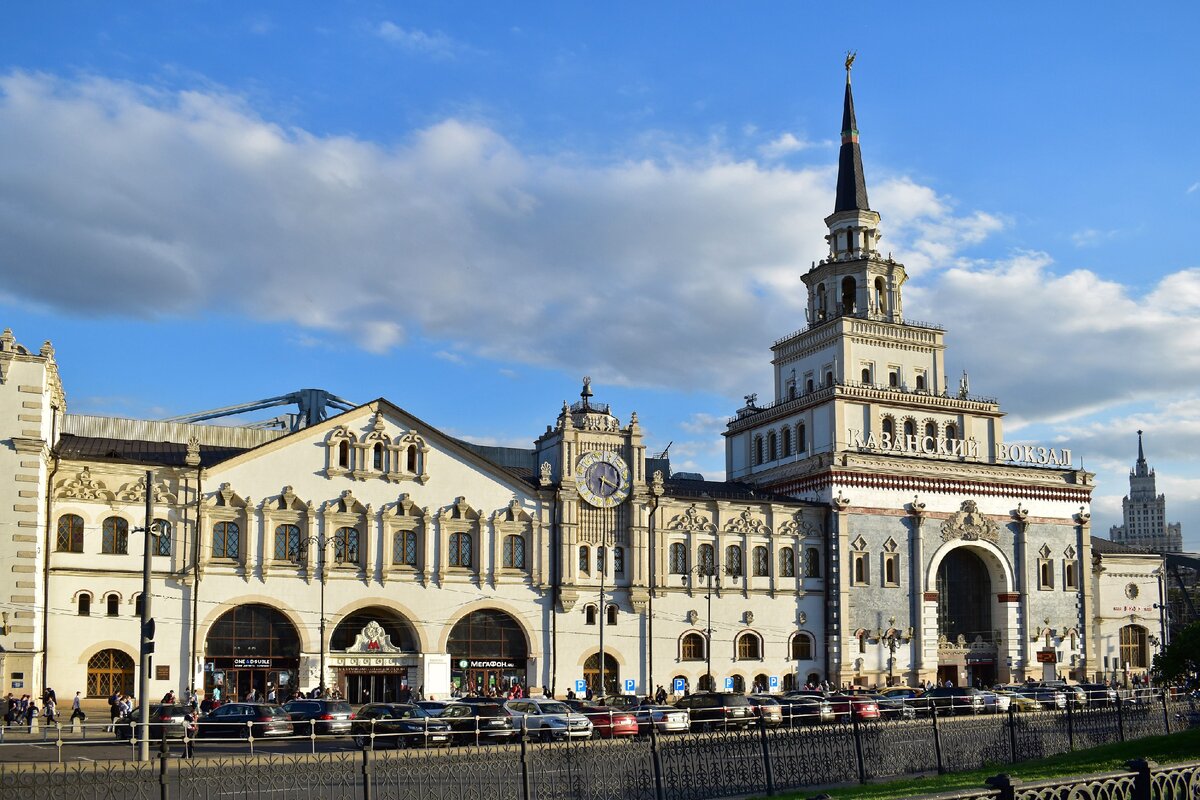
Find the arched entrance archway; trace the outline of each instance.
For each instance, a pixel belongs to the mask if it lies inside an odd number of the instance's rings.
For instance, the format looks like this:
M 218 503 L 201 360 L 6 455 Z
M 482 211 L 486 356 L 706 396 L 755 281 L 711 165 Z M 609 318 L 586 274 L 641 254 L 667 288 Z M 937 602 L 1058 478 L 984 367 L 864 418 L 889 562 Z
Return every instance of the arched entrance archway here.
M 957 547 L 945 555 L 936 573 L 938 639 L 947 645 L 939 647 L 938 684 L 949 681 L 956 685 L 992 685 L 996 682 L 997 662 L 993 620 L 994 600 L 991 571 L 981 556 L 969 547 Z
M 451 657 L 451 685 L 465 694 L 492 695 L 506 694 L 514 684 L 520 684 L 525 690 L 529 689 L 527 679 L 528 644 L 523 630 L 513 617 L 497 609 L 480 609 L 470 613 L 458 621 L 451 630 L 447 646 Z
M 612 654 L 606 652 L 604 659 L 604 695 L 621 694 L 619 676 L 619 666 Z M 583 670 L 583 676 L 586 684 L 596 696 L 600 694 L 600 658 L 598 652 L 588 657 L 584 663 Z
M 410 621 L 395 610 L 381 606 L 369 606 L 355 611 L 342 618 L 331 634 L 329 656 L 335 675 L 335 684 L 347 699 L 354 703 L 408 701 L 412 696 L 412 690 L 418 687 L 410 682 L 410 677 L 415 677 L 419 650 L 416 633 Z M 362 663 L 364 654 L 371 656 L 366 664 Z
M 293 624 L 278 610 L 264 604 L 253 603 L 238 606 L 226 612 L 212 624 L 205 641 L 205 694 L 215 698 L 214 690 L 219 689 L 221 700 L 244 699 L 252 690 L 265 699 L 274 689 L 278 700 L 286 699 L 298 686 L 299 657 L 301 648 L 299 635 Z

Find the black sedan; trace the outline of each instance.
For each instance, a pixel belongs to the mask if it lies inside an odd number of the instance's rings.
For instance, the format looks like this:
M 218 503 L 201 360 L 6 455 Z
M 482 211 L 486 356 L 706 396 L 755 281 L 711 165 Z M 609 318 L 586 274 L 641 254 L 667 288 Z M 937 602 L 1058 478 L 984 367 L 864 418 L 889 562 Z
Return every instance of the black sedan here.
M 317 699 L 300 699 L 286 702 L 283 707 L 291 717 L 296 732 L 302 735 L 308 734 L 340 736 L 350 733 L 354 716 L 350 704 L 344 701 Z
M 496 744 L 509 742 L 519 735 L 519 731 L 514 725 L 512 715 L 500 704 L 469 704 L 449 703 L 444 706 L 437 715 L 439 720 L 448 723 L 451 729 L 453 741 L 462 744 Z
M 419 706 L 396 703 L 370 703 L 360 708 L 352 725 L 353 740 L 357 747 L 373 747 L 385 744 L 395 747 L 413 747 L 449 745 L 451 736 L 451 727 L 449 723 L 433 716 Z
M 292 735 L 294 731 L 290 716 L 281 706 L 262 703 L 235 702 L 222 705 L 200 719 L 197 736 L 205 738 L 257 738 Z

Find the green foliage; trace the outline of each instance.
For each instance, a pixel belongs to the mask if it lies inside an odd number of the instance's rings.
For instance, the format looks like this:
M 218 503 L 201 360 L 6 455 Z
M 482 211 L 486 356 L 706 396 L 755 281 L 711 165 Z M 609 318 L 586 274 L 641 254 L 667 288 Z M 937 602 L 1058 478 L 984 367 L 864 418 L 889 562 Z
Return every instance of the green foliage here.
M 1155 656 L 1153 670 L 1160 682 L 1180 682 L 1200 675 L 1200 620 L 1189 625 L 1180 632 L 1162 652 Z

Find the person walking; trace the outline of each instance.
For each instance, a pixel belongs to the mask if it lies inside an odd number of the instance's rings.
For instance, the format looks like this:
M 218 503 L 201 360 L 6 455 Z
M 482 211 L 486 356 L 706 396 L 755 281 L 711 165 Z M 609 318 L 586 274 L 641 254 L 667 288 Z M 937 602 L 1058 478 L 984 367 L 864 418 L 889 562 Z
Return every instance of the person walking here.
M 44 713 L 47 725 L 57 725 L 58 721 L 58 717 L 56 703 L 53 694 L 48 693 L 44 705 Z
M 81 692 L 77 691 L 72 701 L 72 713 L 69 721 L 73 724 L 76 719 L 78 719 L 82 722 L 86 722 L 86 714 L 81 707 Z

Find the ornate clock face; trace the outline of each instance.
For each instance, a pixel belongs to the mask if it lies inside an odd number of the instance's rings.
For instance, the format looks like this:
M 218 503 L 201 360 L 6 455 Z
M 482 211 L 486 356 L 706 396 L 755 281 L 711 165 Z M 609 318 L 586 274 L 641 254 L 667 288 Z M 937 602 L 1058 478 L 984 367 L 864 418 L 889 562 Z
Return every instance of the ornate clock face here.
M 629 496 L 631 479 L 630 470 L 621 457 L 612 452 L 589 452 L 582 456 L 577 463 L 576 476 L 579 494 L 591 505 L 604 508 L 616 507 Z

